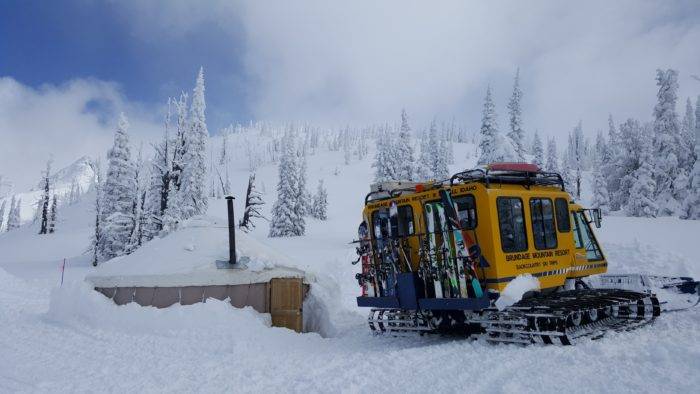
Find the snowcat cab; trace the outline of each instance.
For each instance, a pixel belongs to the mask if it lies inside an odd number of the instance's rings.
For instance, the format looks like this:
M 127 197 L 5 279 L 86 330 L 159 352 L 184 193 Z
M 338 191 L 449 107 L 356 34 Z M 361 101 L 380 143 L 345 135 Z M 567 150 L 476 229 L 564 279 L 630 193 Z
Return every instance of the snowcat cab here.
M 592 289 L 582 278 L 607 272 L 607 262 L 591 225 L 600 226 L 600 210 L 588 210 L 573 202 L 559 174 L 540 171 L 536 165 L 523 163 L 495 163 L 482 168 L 457 173 L 448 180 L 436 182 L 387 182 L 373 185 L 365 200 L 363 219 L 366 229 L 360 236 L 358 251 L 363 269 L 356 276 L 363 292 L 356 300 L 359 307 L 370 307 L 369 326 L 374 331 L 458 332 L 484 335 L 488 341 L 527 343 L 537 341 L 567 344 L 579 337 L 594 335 L 603 318 L 622 326 L 619 321 L 630 321 L 629 325 L 649 322 L 661 313 L 658 301 L 651 292 L 637 292 L 612 288 Z M 511 281 L 530 275 L 538 280 L 539 289 L 513 306 L 500 310 L 494 308 L 495 302 Z

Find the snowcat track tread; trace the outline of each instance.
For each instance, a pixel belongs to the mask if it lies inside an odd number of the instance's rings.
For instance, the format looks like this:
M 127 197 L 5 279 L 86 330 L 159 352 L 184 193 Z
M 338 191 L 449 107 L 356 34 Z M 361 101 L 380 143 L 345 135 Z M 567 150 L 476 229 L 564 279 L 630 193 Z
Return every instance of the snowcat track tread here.
M 523 344 L 528 341 L 532 343 L 572 345 L 583 339 L 599 339 L 609 332 L 620 332 L 629 331 L 650 323 L 661 314 L 658 298 L 649 294 L 623 290 L 605 289 L 586 289 L 584 290 L 571 290 L 525 299 L 502 311 L 490 313 L 492 320 L 485 322 L 485 339 L 490 342 Z M 523 325 L 522 318 L 527 322 Z M 522 322 L 517 324 L 518 318 Z

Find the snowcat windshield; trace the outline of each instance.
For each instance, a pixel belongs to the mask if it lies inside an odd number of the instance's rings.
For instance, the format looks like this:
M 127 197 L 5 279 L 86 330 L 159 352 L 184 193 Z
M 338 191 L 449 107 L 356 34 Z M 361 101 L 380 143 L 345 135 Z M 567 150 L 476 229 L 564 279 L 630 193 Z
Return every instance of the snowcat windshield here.
M 578 211 L 573 213 L 574 217 L 574 239 L 577 248 L 585 248 L 586 252 L 587 260 L 591 261 L 602 260 L 603 256 L 597 241 L 590 227 L 590 222 L 586 217 L 583 211 Z

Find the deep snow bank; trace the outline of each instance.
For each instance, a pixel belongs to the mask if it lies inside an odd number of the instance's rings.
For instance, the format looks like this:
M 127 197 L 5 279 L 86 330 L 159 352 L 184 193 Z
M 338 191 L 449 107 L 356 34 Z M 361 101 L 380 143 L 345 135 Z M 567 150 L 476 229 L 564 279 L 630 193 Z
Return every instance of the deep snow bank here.
M 204 303 L 185 306 L 177 304 L 167 308 L 142 307 L 135 303 L 118 306 L 108 299 L 95 291 L 86 283 L 72 283 L 65 286 L 55 288 L 51 291 L 49 309 L 45 316 L 47 321 L 75 327 L 87 327 L 119 332 L 160 333 L 171 333 L 184 330 L 230 330 L 235 327 L 237 332 L 246 331 L 253 333 L 270 326 L 270 315 L 258 313 L 250 307 L 236 308 L 226 301 L 209 299 Z

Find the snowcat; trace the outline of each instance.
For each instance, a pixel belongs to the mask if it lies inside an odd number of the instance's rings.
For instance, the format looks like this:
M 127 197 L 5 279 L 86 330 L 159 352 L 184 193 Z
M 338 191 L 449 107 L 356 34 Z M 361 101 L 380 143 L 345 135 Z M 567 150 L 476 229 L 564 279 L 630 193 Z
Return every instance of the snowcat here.
M 625 331 L 650 323 L 670 306 L 658 299 L 657 292 L 677 293 L 682 299 L 680 308 L 698 304 L 698 282 L 690 278 L 607 274 L 608 263 L 592 228 L 601 226 L 600 209 L 586 209 L 573 200 L 559 174 L 541 171 L 536 165 L 524 163 L 494 163 L 484 167 L 457 173 L 447 180 L 431 182 L 386 182 L 372 185 L 366 197 L 357 250 L 362 270 L 355 276 L 362 290 L 356 305 L 370 308 L 368 323 L 371 330 L 380 333 L 389 332 L 450 333 L 481 338 L 491 342 L 528 344 L 535 343 L 570 345 L 584 338 L 598 338 L 610 331 Z M 518 293 L 519 283 L 533 282 L 534 276 L 540 287 Z M 510 303 L 506 302 L 510 283 L 517 299 Z

